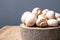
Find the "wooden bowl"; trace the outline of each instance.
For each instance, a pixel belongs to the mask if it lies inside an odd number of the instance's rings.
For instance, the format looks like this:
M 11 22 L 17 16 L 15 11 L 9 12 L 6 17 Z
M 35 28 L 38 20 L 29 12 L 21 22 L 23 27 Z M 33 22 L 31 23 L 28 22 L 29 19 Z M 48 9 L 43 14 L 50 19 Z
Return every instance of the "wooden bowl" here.
M 23 24 L 21 24 L 20 27 L 20 31 L 21 39 L 24 40 L 60 40 L 60 27 L 55 27 L 43 28 L 31 27 L 27 27 Z

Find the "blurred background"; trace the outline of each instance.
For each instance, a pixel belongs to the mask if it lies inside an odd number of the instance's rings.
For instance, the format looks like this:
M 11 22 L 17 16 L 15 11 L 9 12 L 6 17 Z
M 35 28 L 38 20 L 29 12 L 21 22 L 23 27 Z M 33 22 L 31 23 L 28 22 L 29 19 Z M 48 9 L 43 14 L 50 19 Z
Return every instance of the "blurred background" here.
M 0 28 L 6 25 L 20 25 L 21 21 L 20 18 L 21 20 L 21 15 L 26 11 L 30 11 L 34 8 L 36 7 L 40 7 L 42 10 L 47 8 L 51 10 L 55 10 L 53 11 L 58 12 L 60 13 L 60 0 L 0 0 Z

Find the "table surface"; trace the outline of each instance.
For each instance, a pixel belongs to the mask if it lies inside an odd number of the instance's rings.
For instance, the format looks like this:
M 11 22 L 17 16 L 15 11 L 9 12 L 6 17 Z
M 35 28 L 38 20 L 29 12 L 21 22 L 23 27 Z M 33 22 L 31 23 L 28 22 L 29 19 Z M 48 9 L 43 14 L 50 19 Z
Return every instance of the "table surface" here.
M 0 29 L 0 40 L 20 40 L 21 39 L 20 36 L 20 30 L 19 26 L 4 26 L 4 27 Z

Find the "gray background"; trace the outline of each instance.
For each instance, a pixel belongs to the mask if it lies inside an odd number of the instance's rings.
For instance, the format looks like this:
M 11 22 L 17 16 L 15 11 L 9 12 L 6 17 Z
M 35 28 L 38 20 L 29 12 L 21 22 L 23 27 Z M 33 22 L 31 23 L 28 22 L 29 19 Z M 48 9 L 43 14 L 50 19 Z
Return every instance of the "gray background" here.
M 20 25 L 21 21 L 20 20 L 21 16 L 23 13 L 23 12 L 27 11 L 31 11 L 32 9 L 36 7 L 40 7 L 42 10 L 46 8 L 53 10 L 60 13 L 60 0 L 0 0 L 0 28 L 6 25 Z

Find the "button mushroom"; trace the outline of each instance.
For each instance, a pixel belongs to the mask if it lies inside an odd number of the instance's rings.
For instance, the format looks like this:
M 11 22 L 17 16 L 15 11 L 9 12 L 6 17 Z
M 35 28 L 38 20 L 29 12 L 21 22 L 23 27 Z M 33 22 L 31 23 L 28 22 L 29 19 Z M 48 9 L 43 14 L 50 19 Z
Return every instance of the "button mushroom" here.
M 49 10 L 50 9 L 45 9 L 42 11 L 42 15 L 47 19 L 46 14 Z
M 41 15 L 39 15 L 37 21 L 36 20 L 36 25 L 40 27 L 43 27 L 47 26 L 47 23 L 45 18 Z
M 36 23 L 37 17 L 35 14 L 30 14 L 29 16 L 28 14 L 25 20 L 26 27 L 27 26 L 32 26 Z
M 60 24 L 60 18 L 57 18 L 58 23 Z
M 46 14 L 49 10 L 50 9 L 44 9 L 42 12 L 43 16 L 47 15 Z
M 37 17 L 40 13 L 41 15 L 41 9 L 38 7 L 37 7 L 33 9 L 32 11 L 33 15 L 34 13 Z
M 21 21 L 27 26 L 32 26 L 36 23 L 37 17 L 36 15 L 31 13 L 32 12 L 27 11 L 25 12 L 24 13 L 21 18 Z
M 49 26 L 55 26 L 53 27 L 58 26 L 58 21 L 55 19 L 51 19 L 47 20 L 48 27 Z
M 25 20 L 28 14 L 29 15 L 32 13 L 28 11 L 27 11 L 25 12 L 24 12 L 21 18 L 22 23 L 25 23 Z
M 59 13 L 55 13 L 55 18 L 60 18 L 60 14 Z
M 49 19 L 55 19 L 55 15 L 54 11 L 49 11 L 46 13 L 46 17 Z

